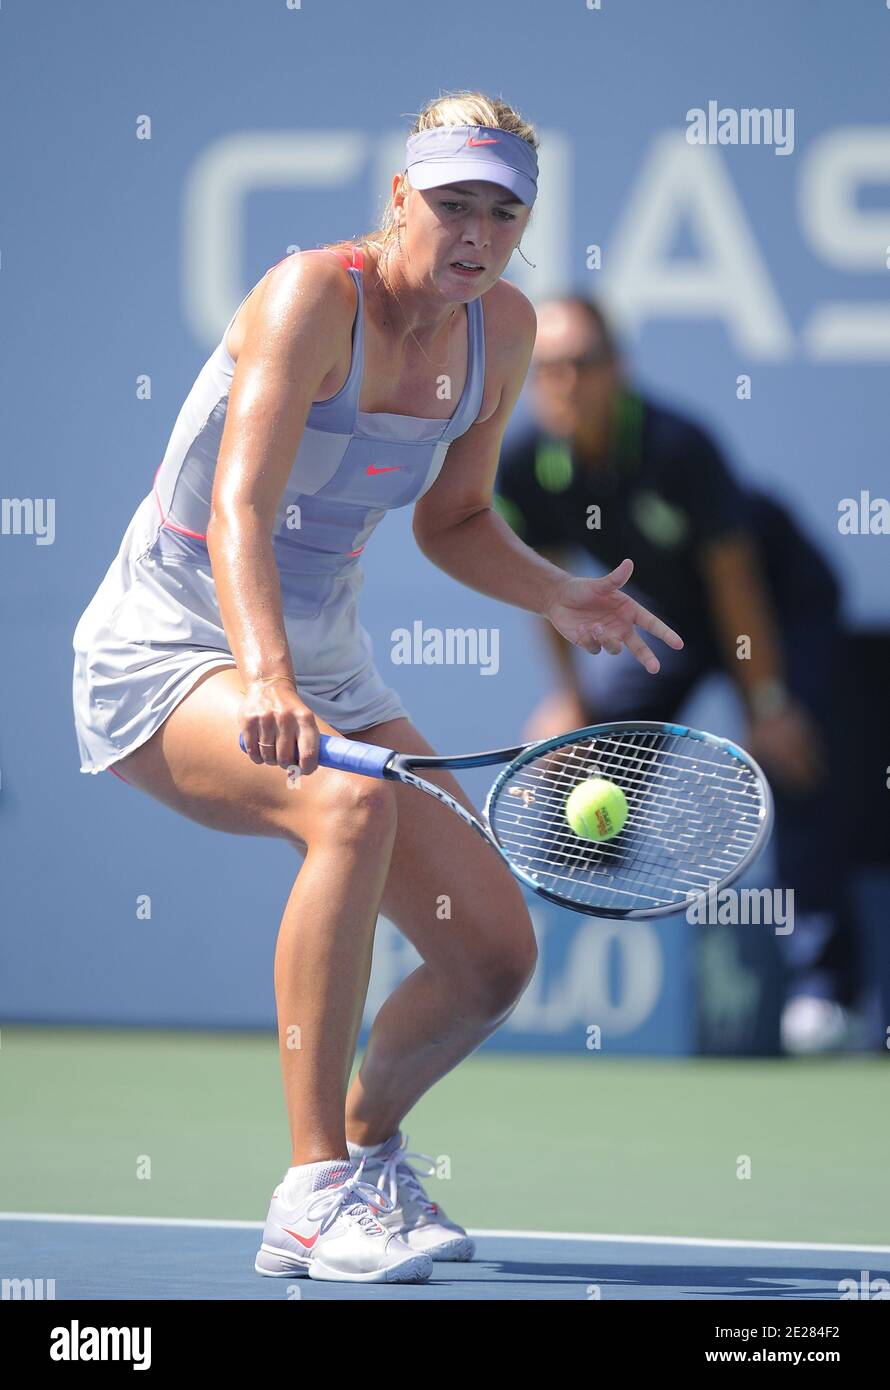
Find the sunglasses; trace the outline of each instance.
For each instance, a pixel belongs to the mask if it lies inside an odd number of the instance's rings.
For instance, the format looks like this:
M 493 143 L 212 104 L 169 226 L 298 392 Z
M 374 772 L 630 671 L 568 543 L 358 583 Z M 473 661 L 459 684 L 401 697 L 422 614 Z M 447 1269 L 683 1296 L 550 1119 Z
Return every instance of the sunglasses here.
M 607 348 L 598 348 L 583 354 L 571 355 L 538 363 L 533 363 L 533 370 L 536 375 L 554 374 L 561 371 L 570 366 L 579 369 L 598 368 L 609 364 L 614 360 L 614 356 Z

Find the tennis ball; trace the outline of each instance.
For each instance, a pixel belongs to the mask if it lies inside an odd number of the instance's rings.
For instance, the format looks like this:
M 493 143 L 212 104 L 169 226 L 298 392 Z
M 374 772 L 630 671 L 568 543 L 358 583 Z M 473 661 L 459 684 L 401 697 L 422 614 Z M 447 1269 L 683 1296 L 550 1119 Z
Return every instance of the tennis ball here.
M 566 818 L 573 831 L 580 837 L 593 840 L 607 840 L 618 834 L 624 826 L 628 815 L 628 804 L 624 793 L 621 788 L 609 780 L 598 778 L 590 778 L 576 786 L 566 800 L 565 809 Z

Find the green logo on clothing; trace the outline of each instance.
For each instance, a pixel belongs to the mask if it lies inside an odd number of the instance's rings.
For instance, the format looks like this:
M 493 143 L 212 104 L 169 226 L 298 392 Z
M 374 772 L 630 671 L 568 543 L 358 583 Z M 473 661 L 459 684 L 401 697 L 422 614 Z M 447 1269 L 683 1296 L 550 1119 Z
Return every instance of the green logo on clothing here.
M 536 450 L 534 469 L 536 480 L 544 490 L 555 493 L 563 492 L 571 485 L 573 470 L 571 454 L 567 445 L 553 441 L 541 442 Z
M 667 502 L 657 493 L 645 489 L 635 493 L 630 501 L 630 511 L 637 528 L 654 544 L 664 548 L 672 548 L 680 544 L 687 536 L 690 525 L 688 515 L 679 508 Z

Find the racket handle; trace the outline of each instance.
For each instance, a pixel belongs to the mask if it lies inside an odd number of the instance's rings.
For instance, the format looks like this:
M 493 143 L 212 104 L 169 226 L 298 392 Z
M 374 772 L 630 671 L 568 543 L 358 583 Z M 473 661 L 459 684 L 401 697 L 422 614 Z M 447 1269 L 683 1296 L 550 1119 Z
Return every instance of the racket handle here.
M 367 776 L 383 778 L 386 765 L 394 754 L 394 750 L 341 737 L 319 734 L 319 765 Z M 242 732 L 239 736 L 239 743 L 243 752 L 247 752 Z

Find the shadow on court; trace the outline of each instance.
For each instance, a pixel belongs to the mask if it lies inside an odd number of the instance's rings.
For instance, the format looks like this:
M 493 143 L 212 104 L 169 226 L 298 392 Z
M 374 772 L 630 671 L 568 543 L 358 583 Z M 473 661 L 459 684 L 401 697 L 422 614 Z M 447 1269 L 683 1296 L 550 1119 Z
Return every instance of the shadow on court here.
M 251 1223 L 193 1224 L 24 1215 L 0 1217 L 0 1279 L 33 1281 L 34 1289 L 54 1290 L 55 1299 L 186 1300 L 435 1299 L 584 1300 L 839 1299 L 841 1279 L 890 1278 L 890 1251 L 881 1248 L 815 1249 L 679 1243 L 494 1233 L 477 1233 L 477 1257 L 468 1264 L 437 1263 L 427 1285 L 372 1285 L 327 1283 L 306 1278 L 272 1279 L 256 1275 L 252 1266 L 262 1227 Z M 15 1297 L 4 1285 L 3 1298 Z

